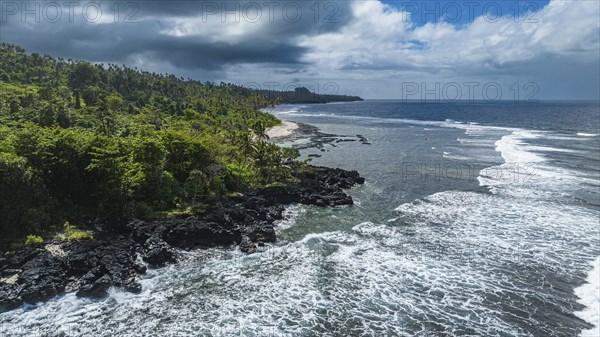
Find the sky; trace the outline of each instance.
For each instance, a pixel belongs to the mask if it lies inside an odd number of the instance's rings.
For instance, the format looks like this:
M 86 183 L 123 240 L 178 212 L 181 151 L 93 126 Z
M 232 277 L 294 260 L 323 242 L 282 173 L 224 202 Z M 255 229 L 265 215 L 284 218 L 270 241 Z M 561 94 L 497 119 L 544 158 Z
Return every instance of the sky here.
M 0 41 L 21 45 L 28 51 L 59 57 L 122 65 L 204 81 L 229 82 L 264 89 L 289 90 L 301 85 L 323 94 L 350 94 L 369 99 L 474 99 L 526 101 L 533 100 L 600 100 L 600 0 L 500 1 L 404 1 L 370 0 L 316 1 L 312 0 L 216 1 L 197 1 L 128 1 L 120 2 L 66 1 L 0 1 Z

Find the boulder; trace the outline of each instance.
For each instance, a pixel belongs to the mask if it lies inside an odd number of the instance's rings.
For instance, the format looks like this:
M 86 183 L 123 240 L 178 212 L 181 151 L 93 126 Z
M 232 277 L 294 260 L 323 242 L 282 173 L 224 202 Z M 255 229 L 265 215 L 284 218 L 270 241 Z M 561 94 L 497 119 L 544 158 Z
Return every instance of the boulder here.
M 241 241 L 241 234 L 239 230 L 235 228 L 226 228 L 214 222 L 206 222 L 199 220 L 195 217 L 190 217 L 183 222 L 175 224 L 166 231 L 163 237 L 166 242 L 172 246 L 184 248 L 205 247 L 210 247 L 232 245 Z
M 124 289 L 132 293 L 140 293 L 142 290 L 142 286 L 135 278 L 131 278 L 124 283 Z
M 85 296 L 86 297 L 103 297 L 107 295 L 107 291 L 113 283 L 111 278 L 107 273 L 92 282 L 82 285 L 78 291 L 77 290 L 76 296 L 81 297 Z
M 239 246 L 241 251 L 248 254 L 250 254 L 255 253 L 257 248 L 255 243 L 250 240 L 247 236 L 244 236 Z
M 255 226 L 253 226 L 247 229 L 247 236 L 251 241 L 256 242 L 263 242 L 261 243 L 270 242 L 275 242 L 276 238 L 275 230 L 272 224 L 266 222 Z
M 59 258 L 54 256 L 49 252 L 43 249 L 38 249 L 34 257 L 30 259 L 19 267 L 24 271 L 18 275 L 17 282 L 21 287 L 20 296 L 25 302 L 34 303 L 45 301 L 64 291 L 66 284 L 66 278 L 63 268 L 63 261 Z
M 144 244 L 143 249 L 143 260 L 154 266 L 164 266 L 165 264 L 174 260 L 174 256 L 173 251 L 169 245 L 160 238 L 155 235 L 147 240 Z
M 19 294 L 21 290 L 21 286 L 3 283 L 0 283 L 0 313 L 15 309 L 22 305 L 23 301 Z

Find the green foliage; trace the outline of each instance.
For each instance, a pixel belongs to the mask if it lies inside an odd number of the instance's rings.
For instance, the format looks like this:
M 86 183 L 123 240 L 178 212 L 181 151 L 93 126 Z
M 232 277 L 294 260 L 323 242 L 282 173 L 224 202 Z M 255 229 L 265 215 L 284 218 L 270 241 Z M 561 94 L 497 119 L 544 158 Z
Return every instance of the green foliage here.
M 10 238 L 24 235 L 35 230 L 41 223 L 45 219 L 49 219 L 49 208 L 51 208 L 52 202 L 48 197 L 46 189 L 41 178 L 40 172 L 32 168 L 27 162 L 25 158 L 13 153 L 0 152 L 0 215 L 0 230 L 2 238 Z M 0 149 L 10 150 L 1 146 Z
M 291 171 L 287 163 L 297 156 L 297 151 L 280 148 L 267 142 L 266 130 L 281 121 L 258 109 L 275 104 L 247 89 L 229 84 L 204 83 L 112 65 L 95 65 L 26 53 L 21 47 L 1 43 L 0 49 L 0 122 L 0 237 L 10 238 L 56 230 L 67 220 L 83 223 L 99 217 L 110 220 L 164 213 L 204 209 L 219 202 L 230 193 L 250 187 L 287 183 L 291 178 Z M 86 232 L 69 227 L 64 229 L 67 240 L 86 236 Z
M 43 243 L 44 241 L 45 240 L 41 237 L 36 235 L 27 235 L 25 243 L 25 245 L 39 245 Z
M 134 214 L 133 215 L 137 217 L 146 217 L 153 213 L 154 212 L 151 206 L 147 204 L 147 203 L 143 201 L 140 201 L 135 204 L 134 210 Z
M 90 232 L 78 229 L 76 226 L 72 225 L 68 222 L 65 222 L 63 226 L 63 233 L 57 235 L 56 238 L 61 240 L 76 241 L 88 239 L 94 239 L 94 236 Z
M 282 156 L 287 160 L 293 160 L 298 158 L 299 156 L 300 158 L 300 152 L 298 149 L 294 148 L 282 148 Z

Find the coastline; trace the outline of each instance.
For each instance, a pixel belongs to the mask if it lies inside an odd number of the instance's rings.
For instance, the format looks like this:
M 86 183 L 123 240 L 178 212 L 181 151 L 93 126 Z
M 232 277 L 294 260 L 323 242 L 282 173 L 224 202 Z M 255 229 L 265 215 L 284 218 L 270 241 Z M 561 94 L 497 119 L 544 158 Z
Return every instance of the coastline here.
M 287 145 L 297 149 L 303 149 L 316 148 L 322 152 L 326 152 L 325 145 L 329 145 L 332 147 L 337 147 L 336 144 L 344 142 L 359 142 L 364 145 L 371 145 L 371 143 L 367 138 L 360 134 L 352 135 L 347 135 L 326 133 L 322 132 L 319 128 L 313 125 L 287 120 L 282 120 L 282 124 L 269 128 L 267 132 L 271 142 L 278 144 L 288 143 Z M 308 156 L 321 156 L 312 154 Z
M 406 203 L 413 211 L 406 215 L 398 214 L 392 214 L 393 218 L 386 216 L 384 207 L 380 207 L 376 204 L 386 199 L 380 199 L 378 195 L 390 193 L 386 197 L 400 190 L 402 184 L 392 185 L 398 180 L 393 171 L 385 173 L 385 166 L 383 170 L 375 165 L 382 165 L 400 167 L 397 163 L 422 158 L 429 153 L 430 145 L 435 145 L 442 149 L 436 144 L 425 144 L 413 151 L 415 156 L 405 159 L 398 156 L 396 162 L 388 156 L 383 156 L 379 158 L 383 164 L 376 162 L 370 164 L 377 154 L 378 146 L 372 152 L 356 143 L 342 144 L 339 149 L 332 149 L 329 144 L 324 147 L 333 153 L 324 154 L 323 162 L 330 163 L 331 167 L 352 167 L 373 178 L 370 185 L 355 192 L 357 204 L 361 202 L 360 208 L 320 209 L 316 210 L 312 207 L 292 206 L 291 209 L 299 208 L 295 220 L 290 220 L 290 230 L 286 229 L 286 224 L 276 226 L 277 242 L 258 249 L 256 255 L 246 255 L 236 246 L 225 248 L 212 249 L 205 251 L 199 250 L 192 254 L 194 260 L 193 271 L 186 270 L 180 273 L 179 263 L 163 269 L 150 270 L 150 274 L 168 274 L 172 270 L 177 270 L 170 275 L 174 280 L 185 280 L 183 285 L 179 281 L 169 284 L 167 276 L 140 282 L 144 285 L 144 291 L 142 295 L 124 294 L 120 289 L 115 296 L 111 290 L 108 301 L 101 300 L 101 302 L 113 302 L 113 296 L 119 299 L 117 304 L 88 305 L 88 299 L 80 300 L 75 300 L 74 292 L 55 301 L 61 304 L 50 303 L 35 310 L 43 313 L 32 313 L 22 315 L 29 320 L 51 316 L 54 308 L 65 308 L 65 299 L 76 303 L 73 305 L 81 311 L 110 310 L 116 306 L 120 310 L 132 310 L 126 322 L 138 322 L 138 316 L 150 321 L 155 317 L 136 311 L 136 307 L 144 307 L 155 306 L 159 308 L 171 308 L 165 314 L 171 317 L 176 316 L 173 320 L 178 324 L 185 324 L 188 317 L 196 317 L 211 322 L 203 326 L 197 327 L 198 331 L 224 324 L 232 317 L 247 319 L 252 313 L 251 309 L 245 312 L 233 311 L 242 308 L 251 308 L 257 300 L 263 303 L 271 309 L 268 314 L 293 311 L 297 302 L 284 301 L 284 305 L 280 305 L 280 298 L 298 298 L 305 294 L 309 294 L 321 284 L 317 283 L 314 287 L 304 288 L 303 284 L 313 285 L 312 281 L 314 274 L 310 272 L 321 266 L 320 261 L 335 261 L 336 275 L 343 275 L 343 279 L 335 279 L 342 282 L 347 288 L 334 289 L 334 293 L 341 299 L 333 304 L 327 300 L 322 307 L 333 305 L 339 307 L 356 303 L 354 295 L 358 292 L 354 289 L 368 289 L 373 283 L 361 282 L 365 279 L 372 280 L 370 275 L 380 275 L 384 277 L 396 277 L 399 285 L 405 277 L 400 273 L 388 273 L 387 263 L 399 261 L 391 258 L 386 253 L 391 252 L 390 243 L 396 243 L 399 235 L 408 239 L 401 249 L 393 252 L 400 255 L 399 270 L 413 261 L 417 261 L 425 265 L 428 269 L 421 275 L 425 278 L 430 275 L 428 271 L 434 272 L 437 277 L 431 278 L 434 282 L 441 279 L 458 280 L 457 287 L 465 284 L 465 289 L 482 289 L 476 284 L 468 282 L 471 275 L 481 275 L 481 281 L 490 286 L 490 291 L 495 291 L 495 274 L 489 278 L 479 273 L 481 269 L 474 270 L 470 269 L 471 262 L 468 266 L 452 263 L 456 259 L 461 259 L 465 257 L 464 252 L 472 254 L 468 261 L 489 262 L 486 256 L 498 258 L 499 263 L 507 263 L 513 267 L 513 260 L 518 262 L 517 267 L 526 265 L 530 260 L 543 256 L 540 250 L 535 250 L 512 251 L 510 247 L 486 246 L 480 250 L 478 245 L 482 242 L 488 242 L 488 237 L 494 237 L 495 233 L 487 233 L 487 225 L 480 231 L 471 229 L 470 223 L 477 223 L 478 210 L 499 207 L 500 214 L 509 208 L 504 208 L 504 203 L 488 203 L 481 193 L 477 192 L 478 197 L 471 198 L 469 193 L 441 193 L 425 190 L 420 197 L 411 197 L 401 203 L 388 203 L 393 207 Z M 535 316 L 535 330 L 530 330 L 533 335 L 551 335 L 553 330 L 562 335 L 577 336 L 579 329 L 587 329 L 592 327 L 573 316 L 570 310 L 561 310 L 563 315 L 551 316 L 553 322 L 546 324 L 539 317 L 547 312 L 543 305 L 538 305 L 542 314 Z M 428 235 L 422 236 L 418 230 L 414 232 L 410 231 L 405 235 L 396 231 L 400 224 L 404 224 L 405 219 L 410 219 L 405 222 L 407 226 L 419 228 L 420 224 L 425 223 L 427 227 L 432 226 L 434 231 L 440 230 L 439 223 L 459 225 L 463 223 L 468 224 L 463 228 L 451 227 L 444 241 L 439 243 L 430 239 Z M 431 137 L 435 132 L 441 137 L 436 141 L 448 143 L 455 141 L 460 144 L 455 132 L 447 132 L 425 125 L 421 128 L 405 126 L 402 131 L 392 129 L 382 135 L 384 139 L 397 134 L 413 132 L 418 133 Z M 368 131 L 369 124 L 358 127 L 348 128 L 339 125 L 331 126 L 327 125 L 321 130 L 333 133 L 362 133 L 373 140 L 375 144 L 383 145 L 380 137 Z M 453 290 L 444 288 L 444 297 L 457 301 L 455 305 L 442 308 L 438 312 L 442 318 L 448 319 L 450 326 L 459 326 L 457 322 L 452 321 L 453 317 L 453 311 L 445 315 L 443 308 L 460 308 L 463 303 Z M 185 303 L 201 303 L 205 301 L 212 305 L 219 305 L 219 315 L 214 324 L 209 313 L 204 312 L 196 306 L 186 306 L 189 310 L 184 309 Z M 390 293 L 400 296 L 407 293 L 412 297 L 406 302 L 410 305 L 421 303 L 423 296 L 419 288 L 398 288 L 397 292 Z M 470 329 L 482 335 L 490 328 L 504 328 L 497 325 L 485 322 L 478 323 L 464 322 L 465 329 Z M 180 302 L 176 303 L 166 302 L 161 299 L 164 290 L 181 289 L 178 294 L 186 297 Z M 486 145 L 495 152 L 496 143 L 500 137 L 504 137 L 504 130 L 497 133 L 490 133 L 484 140 L 491 139 Z M 318 118 L 311 119 L 282 114 L 282 117 L 313 124 L 313 126 L 321 126 Z M 560 299 L 565 299 L 573 308 L 578 307 L 568 287 L 566 292 L 559 293 Z M 484 303 L 474 302 L 473 310 L 485 310 L 491 307 L 498 307 L 497 303 L 491 302 Z M 407 143 L 408 137 L 396 139 L 392 144 L 397 148 L 406 144 L 406 148 L 410 148 L 413 143 Z M 463 216 L 454 206 L 463 207 L 463 204 L 474 216 Z M 470 138 L 483 140 L 476 134 L 472 136 L 465 130 L 459 130 L 460 135 L 466 139 Z M 365 209 L 365 222 L 355 221 L 357 213 Z M 218 280 L 205 287 L 201 277 L 209 277 Z M 517 302 L 520 308 L 526 309 L 530 308 L 527 298 Z M 228 297 L 232 290 L 245 295 L 230 300 Z M 381 321 L 391 321 L 394 317 L 383 314 L 376 317 Z M 448 254 L 440 254 L 436 247 L 451 247 Z M 11 318 L 21 315 L 22 308 L 5 315 Z M 470 124 L 466 126 L 470 132 L 483 126 Z M 248 331 L 261 331 L 256 325 L 248 325 Z M 461 241 L 461 237 L 468 237 L 473 234 L 473 239 L 478 241 Z M 513 153 L 521 148 L 514 143 L 515 148 L 510 149 L 502 148 Z M 433 284 L 425 279 L 423 283 L 419 282 L 417 285 L 431 286 Z M 293 132 L 290 139 L 300 136 L 300 129 Z M 438 308 L 436 302 L 426 308 L 432 311 Z M 351 233 L 343 236 L 337 233 L 329 234 L 338 230 Z M 292 335 L 298 331 L 286 326 L 287 332 Z M 375 175 L 376 171 L 383 171 L 384 180 Z M 364 168 L 356 164 L 357 160 L 368 163 Z M 388 303 L 401 303 L 396 297 L 392 297 Z M 547 266 L 543 257 L 536 266 Z M 370 293 L 365 292 L 363 296 L 360 300 L 368 300 Z M 331 281 L 330 274 L 325 274 L 322 280 Z M 503 294 L 513 295 L 510 290 L 499 290 Z M 297 281 L 292 284 L 286 281 L 294 276 Z M 350 158 L 346 159 L 345 153 L 358 154 Z M 156 301 L 149 294 L 153 293 L 160 296 Z M 537 216 L 527 217 L 526 213 L 521 213 L 530 221 Z M 204 254 L 216 254 L 205 260 Z M 302 152 L 302 154 L 313 153 L 314 149 Z M 559 289 L 564 289 L 564 283 L 558 283 Z M 510 226 L 510 222 L 504 222 L 500 226 Z M 128 331 L 124 323 L 120 331 Z M 381 186 L 393 186 L 389 191 Z M 203 261 L 215 261 L 215 264 L 207 264 Z M 576 279 L 581 279 L 582 273 L 575 275 Z M 52 320 L 42 321 L 43 326 L 48 326 L 47 322 Z M 415 139 L 415 143 L 423 143 L 421 139 Z M 462 235 L 453 235 L 454 229 Z M 235 256 L 232 261 L 227 260 L 231 255 Z M 15 323 L 15 327 L 21 327 L 22 323 Z M 358 280 L 352 283 L 344 283 L 349 280 Z M 473 184 L 480 184 L 480 180 L 475 180 Z M 520 233 L 517 226 L 511 228 Z M 91 321 L 87 324 L 97 324 L 97 321 Z M 465 154 L 460 152 L 452 152 L 456 155 Z M 431 163 L 433 159 L 428 158 L 426 163 Z M 64 310 L 60 310 L 57 314 L 64 314 Z M 573 274 L 566 274 L 570 280 Z M 418 327 L 408 333 L 415 333 Z M 431 153 L 437 153 L 436 149 L 432 149 Z M 197 258 L 197 254 L 202 254 L 202 258 Z M 468 275 L 463 280 L 460 275 Z M 557 310 L 552 305 L 549 310 Z M 497 157 L 503 160 L 500 152 Z M 410 234 L 417 240 L 411 240 Z M 357 254 L 348 254 L 351 250 Z M 273 298 L 264 296 L 273 294 Z M 545 294 L 540 287 L 540 294 Z M 392 222 L 385 223 L 388 218 Z M 289 256 L 287 252 L 295 252 Z M 232 282 L 228 277 L 235 278 Z M 538 289 L 533 288 L 532 294 Z M 450 265 L 454 268 L 444 268 Z M 520 268 L 514 268 L 518 273 Z M 536 210 L 528 207 L 529 211 Z M 327 258 L 331 254 L 334 258 Z M 228 282 L 219 282 L 224 279 Z M 440 185 L 437 181 L 432 183 Z M 524 234 L 523 238 L 529 237 Z M 294 273 L 285 272 L 290 270 Z M 577 317 L 583 318 L 576 313 Z M 323 221 L 319 222 L 320 217 Z
M 44 245 L 26 246 L 13 254 L 0 254 L 0 313 L 15 309 L 24 304 L 36 304 L 67 293 L 76 293 L 77 297 L 104 298 L 110 287 L 115 286 L 133 293 L 140 293 L 143 287 L 138 281 L 139 276 L 145 274 L 148 268 L 159 268 L 176 263 L 185 251 L 218 247 L 238 247 L 240 251 L 249 254 L 256 252 L 259 246 L 276 241 L 275 222 L 284 218 L 285 207 L 292 204 L 314 205 L 320 207 L 330 207 L 353 204 L 353 199 L 342 190 L 364 183 L 364 179 L 355 171 L 299 164 L 294 165 L 293 174 L 297 182 L 284 186 L 267 187 L 249 190 L 239 195 L 229 197 L 218 206 L 201 214 L 183 215 L 151 220 L 135 219 L 127 222 L 95 223 L 94 239 L 75 241 L 54 241 Z

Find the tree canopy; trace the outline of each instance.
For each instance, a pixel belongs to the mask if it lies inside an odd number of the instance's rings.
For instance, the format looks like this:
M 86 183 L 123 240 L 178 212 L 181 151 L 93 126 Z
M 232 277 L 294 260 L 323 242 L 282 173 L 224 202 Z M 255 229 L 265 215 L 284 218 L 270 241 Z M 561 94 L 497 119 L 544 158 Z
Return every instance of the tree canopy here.
M 158 74 L 122 66 L 95 64 L 26 53 L 21 47 L 3 43 L 0 47 L 0 227 L 0 237 L 7 239 L 32 234 L 41 235 L 59 228 L 67 221 L 82 223 L 96 218 L 123 219 L 169 210 L 193 210 L 217 203 L 228 193 L 271 184 L 285 183 L 292 178 L 287 163 L 298 153 L 266 142 L 265 129 L 281 122 L 277 118 L 258 109 L 276 104 L 255 92 L 230 84 L 202 83 L 165 74 Z

